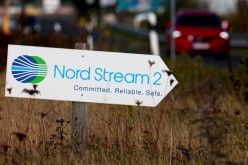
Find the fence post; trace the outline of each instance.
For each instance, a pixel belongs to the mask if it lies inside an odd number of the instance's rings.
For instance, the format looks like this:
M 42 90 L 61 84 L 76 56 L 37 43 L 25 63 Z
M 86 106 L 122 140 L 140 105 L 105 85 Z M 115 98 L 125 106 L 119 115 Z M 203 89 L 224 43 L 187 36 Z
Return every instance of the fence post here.
M 72 127 L 72 140 L 72 146 L 73 150 L 77 150 L 81 145 L 84 145 L 86 136 L 87 136 L 87 103 L 81 102 L 73 102 L 72 105 Z M 75 49 L 91 50 L 90 49 L 90 45 L 86 43 L 76 43 L 75 45 Z

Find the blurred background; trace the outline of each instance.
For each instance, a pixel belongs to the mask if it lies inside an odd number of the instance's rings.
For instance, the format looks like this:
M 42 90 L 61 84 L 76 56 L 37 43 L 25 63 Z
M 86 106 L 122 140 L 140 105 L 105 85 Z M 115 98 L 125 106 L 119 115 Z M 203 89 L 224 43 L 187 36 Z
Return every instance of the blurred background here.
M 0 7 L 0 164 L 126 164 L 162 164 L 197 164 L 227 164 L 237 165 L 248 164 L 248 51 L 248 0 L 83 0 L 0 0 Z M 160 55 L 175 76 L 179 83 L 173 91 L 155 108 L 115 105 L 89 104 L 87 127 L 88 131 L 86 142 L 77 146 L 85 148 L 78 153 L 72 150 L 70 137 L 70 122 L 73 121 L 71 113 L 72 106 L 71 102 L 30 99 L 21 99 L 4 97 L 4 91 L 11 93 L 12 87 L 6 89 L 5 74 L 8 44 L 13 44 L 74 49 L 76 42 L 88 43 L 92 50 Z
M 230 34 L 230 43 L 231 59 L 234 66 L 236 66 L 238 62 L 242 57 L 247 46 L 247 29 L 248 24 L 246 18 L 248 14 L 246 0 L 221 0 L 217 1 L 211 0 L 175 0 L 175 5 L 174 14 L 171 10 L 172 6 L 169 0 L 159 0 L 155 1 L 149 0 L 59 0 L 5 0 L 0 2 L 0 58 L 3 65 L 6 61 L 7 44 L 15 44 L 52 47 L 73 48 L 76 42 L 88 42 L 93 50 L 99 50 L 134 53 L 151 54 L 152 52 L 149 43 L 149 34 L 150 30 L 154 30 L 158 33 L 159 49 L 159 54 L 163 58 L 166 54 L 166 46 L 170 45 L 166 34 L 171 28 L 165 25 L 171 20 L 177 12 L 183 9 L 203 9 L 212 11 L 218 15 L 222 21 L 227 21 L 231 25 L 228 31 Z M 204 60 L 208 63 L 220 65 L 226 65 L 219 61 L 215 61 L 210 53 L 210 56 L 206 56 Z M 155 14 L 156 22 L 153 26 L 148 20 L 146 15 L 151 12 Z

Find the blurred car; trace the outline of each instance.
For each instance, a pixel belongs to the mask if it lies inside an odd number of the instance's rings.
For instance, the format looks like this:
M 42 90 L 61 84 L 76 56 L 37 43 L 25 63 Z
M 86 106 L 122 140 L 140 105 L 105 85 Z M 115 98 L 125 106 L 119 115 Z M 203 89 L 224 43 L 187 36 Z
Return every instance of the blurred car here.
M 167 37 L 168 44 L 166 44 L 166 52 L 169 53 L 170 51 L 170 37 L 172 36 L 175 41 L 175 46 L 176 54 L 188 53 L 192 55 L 201 54 L 213 54 L 217 57 L 224 58 L 229 50 L 229 35 L 228 31 L 229 31 L 231 27 L 229 22 L 222 22 L 220 18 L 214 13 L 209 11 L 201 10 L 185 10 L 178 12 L 175 22 L 175 31 L 171 32 L 169 29 L 166 37 Z M 167 28 L 170 28 L 171 25 L 170 21 L 166 23 Z

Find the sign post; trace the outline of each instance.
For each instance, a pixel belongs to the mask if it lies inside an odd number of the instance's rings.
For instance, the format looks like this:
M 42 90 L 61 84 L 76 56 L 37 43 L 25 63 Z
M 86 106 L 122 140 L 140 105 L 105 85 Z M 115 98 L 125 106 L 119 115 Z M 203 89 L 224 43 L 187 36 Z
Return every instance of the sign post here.
M 83 102 L 72 102 L 72 126 L 72 134 L 71 138 L 73 146 L 72 146 L 75 151 L 80 145 L 84 145 L 84 142 L 86 138 L 87 134 L 87 109 L 88 111 L 87 103 Z M 76 43 L 75 45 L 75 49 L 90 50 L 90 46 L 86 43 Z
M 90 49 L 88 44 L 78 42 L 75 46 L 76 49 L 67 49 L 12 45 L 8 45 L 8 54 L 6 80 L 6 89 L 5 96 L 12 97 L 43 99 L 56 100 L 73 101 L 72 106 L 72 139 L 73 149 L 76 150 L 83 145 L 87 132 L 87 102 L 113 104 L 156 107 L 162 100 L 178 83 L 174 76 L 162 60 L 160 56 L 120 53 L 95 51 L 85 50 Z

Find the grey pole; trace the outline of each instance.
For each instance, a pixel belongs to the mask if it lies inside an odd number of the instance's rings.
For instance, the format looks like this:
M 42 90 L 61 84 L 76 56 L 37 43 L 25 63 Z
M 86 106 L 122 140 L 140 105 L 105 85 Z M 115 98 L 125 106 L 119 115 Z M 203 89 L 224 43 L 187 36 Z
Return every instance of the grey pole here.
M 170 37 L 171 35 L 170 40 L 170 50 L 171 62 L 171 66 L 174 70 L 176 57 L 175 50 L 175 41 L 173 35 L 174 30 L 175 32 L 175 13 L 176 7 L 175 2 L 176 4 L 175 0 L 170 0 L 170 10 L 171 8 L 170 13 L 171 28 L 170 31 L 171 34 Z
M 72 120 L 71 124 L 72 128 L 72 136 L 71 142 L 72 140 L 72 146 L 74 150 L 76 150 L 83 145 L 84 145 L 87 134 L 87 112 L 88 108 L 87 107 L 87 103 L 81 102 L 73 102 L 72 105 Z M 85 43 L 76 43 L 75 45 L 75 49 L 91 50 L 89 44 Z

